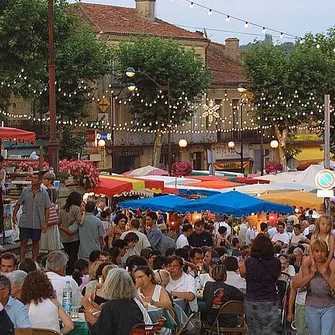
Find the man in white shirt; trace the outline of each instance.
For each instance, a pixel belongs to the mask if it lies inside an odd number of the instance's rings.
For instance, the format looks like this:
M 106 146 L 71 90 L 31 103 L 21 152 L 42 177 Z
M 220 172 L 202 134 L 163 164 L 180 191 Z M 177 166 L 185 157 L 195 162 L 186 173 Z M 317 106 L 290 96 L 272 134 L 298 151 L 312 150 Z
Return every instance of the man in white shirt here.
M 246 244 L 246 234 L 248 227 L 247 217 L 243 217 L 239 229 L 239 238 L 241 245 Z
M 251 244 L 256 237 L 257 233 L 256 235 L 256 230 L 251 226 L 250 225 L 246 232 L 246 242 L 245 242 L 247 246 L 251 245 Z
M 182 226 L 182 233 L 178 238 L 176 242 L 176 248 L 178 249 L 184 247 L 185 245 L 189 245 L 188 238 L 189 237 L 192 235 L 193 231 L 193 226 L 190 224 L 186 224 Z
M 275 242 L 280 241 L 283 243 L 283 247 L 286 249 L 290 242 L 290 235 L 286 232 L 285 231 L 285 223 L 281 221 L 279 221 L 277 225 L 277 228 L 278 232 L 272 236 L 272 241 L 275 245 Z
M 225 221 L 227 221 L 227 217 L 225 214 L 223 217 L 219 216 L 218 215 L 217 220 L 214 224 L 214 228 L 215 236 L 216 238 L 218 235 L 218 231 L 221 226 L 223 226 L 227 228 L 226 235 L 227 240 L 231 234 L 232 231 L 230 225 Z M 222 221 L 219 221 L 220 220 Z
M 171 256 L 168 261 L 168 269 L 171 278 L 169 282 L 166 287 L 166 289 L 171 295 L 173 297 L 181 298 L 188 302 L 192 311 L 196 312 L 198 311 L 197 298 L 196 283 L 195 279 L 191 276 L 183 272 L 183 262 L 181 258 L 177 256 Z
M 238 262 L 237 258 L 233 256 L 230 256 L 225 259 L 225 264 L 227 272 L 227 277 L 225 283 L 229 285 L 233 286 L 237 288 L 242 292 L 245 293 L 246 291 L 246 280 L 240 276 L 238 272 L 239 268 L 238 266 Z
M 139 231 L 140 223 L 137 219 L 135 219 L 130 222 L 130 230 L 123 232 L 120 238 L 122 241 L 127 234 L 127 233 L 132 232 L 137 233 L 135 234 L 139 237 L 139 241 L 136 244 L 134 248 L 134 251 L 136 255 L 140 255 L 140 254 L 143 248 L 144 249 L 150 247 L 150 243 L 146 235 Z
M 56 292 L 56 296 L 59 302 L 62 304 L 63 292 L 64 287 L 66 283 L 66 281 L 70 280 L 72 288 L 72 304 L 75 306 L 80 306 L 81 304 L 82 296 L 77 283 L 70 277 L 65 277 L 66 271 L 66 267 L 68 260 L 67 255 L 61 251 L 53 251 L 47 256 L 46 267 L 46 273 L 53 286 L 53 287 Z

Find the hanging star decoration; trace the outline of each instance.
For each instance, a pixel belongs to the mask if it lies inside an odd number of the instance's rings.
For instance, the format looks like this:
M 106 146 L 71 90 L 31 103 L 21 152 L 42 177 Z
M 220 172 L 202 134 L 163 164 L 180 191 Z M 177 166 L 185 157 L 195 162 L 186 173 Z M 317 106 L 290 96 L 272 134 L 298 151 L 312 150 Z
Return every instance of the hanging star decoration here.
M 205 111 L 204 113 L 203 111 L 202 117 L 204 118 L 208 116 L 209 122 L 212 123 L 214 119 L 215 118 L 219 118 L 220 116 L 218 112 L 217 111 L 220 107 L 220 105 L 214 105 L 214 100 L 212 99 L 210 99 L 207 106 L 207 104 L 202 105 L 202 106 Z

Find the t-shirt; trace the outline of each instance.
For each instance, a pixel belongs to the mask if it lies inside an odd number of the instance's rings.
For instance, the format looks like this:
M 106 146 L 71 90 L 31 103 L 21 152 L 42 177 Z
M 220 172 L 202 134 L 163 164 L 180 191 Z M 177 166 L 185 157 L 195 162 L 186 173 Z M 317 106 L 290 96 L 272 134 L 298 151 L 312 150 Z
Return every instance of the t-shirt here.
M 95 250 L 101 250 L 100 242 L 99 238 L 104 236 L 105 232 L 102 224 L 100 220 L 95 216 L 93 214 L 87 213 L 85 219 L 84 224 L 79 226 L 79 231 L 80 243 L 78 252 L 78 256 L 81 258 L 88 259 L 91 252 Z M 71 230 L 76 228 L 71 228 L 74 226 L 78 226 L 77 224 L 70 227 Z
M 124 238 L 129 232 L 133 232 L 139 237 L 139 241 L 136 244 L 134 248 L 135 252 L 136 255 L 140 255 L 142 249 L 150 247 L 150 243 L 146 235 L 136 230 L 130 230 L 123 232 L 120 238 L 120 239 L 124 239 Z
M 185 245 L 189 245 L 189 243 L 187 237 L 183 234 L 181 234 L 178 238 L 176 242 L 176 247 L 177 249 L 180 248 L 184 247 Z
M 129 335 L 132 329 L 136 324 L 145 322 L 142 311 L 139 306 L 133 298 L 128 300 L 111 300 L 104 304 L 101 312 L 99 317 L 97 321 L 91 328 L 91 335 Z
M 287 232 L 281 233 L 277 232 L 277 233 L 273 235 L 272 240 L 273 242 L 282 241 L 284 244 L 289 245 L 290 241 L 290 237 L 288 233 L 285 233 Z
M 254 257 L 250 257 L 245 261 L 246 271 L 246 280 L 247 286 L 246 295 L 246 299 L 252 301 L 276 301 L 278 298 L 276 287 L 276 282 L 279 275 L 281 271 L 281 263 L 279 259 L 274 257 L 269 260 L 263 259 L 259 259 Z
M 191 236 L 188 238 L 189 244 L 193 247 L 211 246 L 213 245 L 213 241 L 212 237 L 210 233 L 205 231 L 203 231 L 199 234 L 198 234 L 195 232 L 193 232 Z
M 173 291 L 180 292 L 188 292 L 193 293 L 194 297 L 194 300 L 190 302 L 189 303 L 192 311 L 196 311 L 198 310 L 197 301 L 196 281 L 195 280 L 192 276 L 182 272 L 182 276 L 178 279 L 174 281 L 171 277 L 169 283 L 167 284 L 166 289 L 169 293 Z
M 292 234 L 290 244 L 294 246 L 296 246 L 300 243 L 298 242 L 303 242 L 308 238 L 305 235 L 301 234 L 298 235 Z
M 68 211 L 67 210 L 63 208 L 60 210 L 59 217 L 59 221 L 61 225 L 67 228 L 68 228 L 73 224 L 75 223 L 80 224 L 81 220 L 81 210 L 79 206 L 75 205 L 71 205 Z M 63 243 L 69 243 L 74 242 L 79 240 L 79 234 L 77 231 L 74 235 L 69 235 L 62 231 L 60 231 L 61 241 Z
M 204 289 L 203 296 L 206 303 L 207 318 L 208 324 L 213 324 L 222 305 L 231 300 L 238 300 L 243 301 L 244 297 L 243 293 L 233 286 L 229 285 L 222 281 L 218 281 L 216 282 L 207 282 Z M 219 322 L 221 326 L 228 327 L 235 327 L 238 323 L 238 316 L 233 314 L 227 314 L 220 316 Z

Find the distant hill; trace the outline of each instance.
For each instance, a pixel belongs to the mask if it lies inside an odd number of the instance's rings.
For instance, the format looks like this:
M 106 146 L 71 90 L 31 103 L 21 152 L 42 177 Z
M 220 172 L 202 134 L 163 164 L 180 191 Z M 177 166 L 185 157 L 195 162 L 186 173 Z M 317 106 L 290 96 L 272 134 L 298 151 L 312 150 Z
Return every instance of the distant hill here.
M 240 48 L 242 50 L 246 50 L 250 49 L 253 45 L 258 44 L 258 45 L 265 44 L 273 44 L 273 39 L 272 35 L 268 34 L 266 34 L 264 40 L 260 41 L 256 40 L 252 43 L 251 42 L 245 45 L 241 45 Z M 294 47 L 294 43 L 292 42 L 286 42 L 281 44 L 281 47 L 287 51 L 287 52 L 291 52 L 292 51 Z

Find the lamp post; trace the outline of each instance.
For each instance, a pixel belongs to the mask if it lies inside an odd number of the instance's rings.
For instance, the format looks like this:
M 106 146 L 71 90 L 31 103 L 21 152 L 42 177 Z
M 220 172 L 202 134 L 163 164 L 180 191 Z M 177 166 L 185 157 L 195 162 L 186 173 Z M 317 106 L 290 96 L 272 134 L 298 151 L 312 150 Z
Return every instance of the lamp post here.
M 187 147 L 188 143 L 186 139 L 180 139 L 178 143 L 180 150 L 181 161 L 183 161 L 183 149 Z
M 244 84 L 239 84 L 237 89 L 241 96 L 240 109 L 240 137 L 241 149 L 239 154 L 240 154 L 241 169 L 241 173 L 245 174 L 244 173 L 244 160 L 243 153 L 244 155 L 243 146 L 243 107 L 242 96 L 247 90 Z
M 130 78 L 133 78 L 136 74 L 140 74 L 144 76 L 156 85 L 160 90 L 168 92 L 167 93 L 167 102 L 168 108 L 167 112 L 168 122 L 167 126 L 168 144 L 168 171 L 170 176 L 171 174 L 171 165 L 172 167 L 171 160 L 172 156 L 171 137 L 171 123 L 170 125 L 171 117 L 170 113 L 171 97 L 171 86 L 170 79 L 168 79 L 167 84 L 168 85 L 163 85 L 159 83 L 149 75 L 144 72 L 135 70 L 133 67 L 128 67 L 126 70 L 126 76 Z
M 53 168 L 56 175 L 58 175 L 59 169 L 59 143 L 57 138 L 56 129 L 56 107 L 55 84 L 55 68 L 54 35 L 54 25 L 53 4 L 53 0 L 48 0 L 48 32 L 49 36 L 48 41 L 48 59 L 49 63 L 48 67 L 49 79 L 49 102 L 50 124 L 50 136 L 48 148 L 49 156 L 49 166 Z
M 106 152 L 105 147 L 106 143 L 104 139 L 99 139 L 98 142 L 98 147 L 102 149 L 103 151 L 103 168 L 105 168 L 106 162 Z

